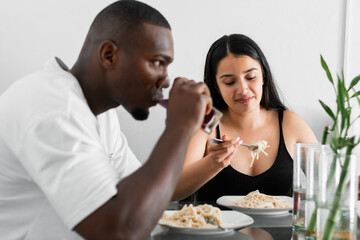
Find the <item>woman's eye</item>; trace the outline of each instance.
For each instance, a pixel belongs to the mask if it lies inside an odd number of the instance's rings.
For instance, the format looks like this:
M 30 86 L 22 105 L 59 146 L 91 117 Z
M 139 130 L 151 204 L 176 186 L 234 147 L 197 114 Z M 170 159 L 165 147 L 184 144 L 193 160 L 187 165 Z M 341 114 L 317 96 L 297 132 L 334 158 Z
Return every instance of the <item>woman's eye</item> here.
M 232 82 L 224 82 L 224 84 L 229 86 L 234 84 L 234 81 L 230 81 Z
M 247 80 L 252 80 L 256 78 L 256 76 L 250 76 L 252 77 L 248 77 Z

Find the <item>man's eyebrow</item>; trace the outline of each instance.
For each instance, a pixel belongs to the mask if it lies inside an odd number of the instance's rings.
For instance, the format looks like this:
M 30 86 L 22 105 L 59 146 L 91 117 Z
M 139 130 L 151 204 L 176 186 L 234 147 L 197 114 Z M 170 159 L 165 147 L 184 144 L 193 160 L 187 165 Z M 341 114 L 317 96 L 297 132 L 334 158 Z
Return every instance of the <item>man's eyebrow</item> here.
M 173 62 L 173 58 L 170 57 L 170 56 L 162 54 L 157 54 L 156 56 L 164 58 L 168 63 L 169 63 Z

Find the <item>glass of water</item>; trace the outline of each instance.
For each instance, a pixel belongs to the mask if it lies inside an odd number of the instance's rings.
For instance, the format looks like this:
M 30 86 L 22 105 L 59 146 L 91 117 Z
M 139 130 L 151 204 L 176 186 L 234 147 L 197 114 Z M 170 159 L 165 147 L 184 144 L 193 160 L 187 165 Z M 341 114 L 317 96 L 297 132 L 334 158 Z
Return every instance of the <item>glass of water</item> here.
M 295 231 L 305 231 L 305 228 L 309 221 L 310 221 L 312 212 L 315 210 L 316 201 L 318 189 L 318 169 L 321 150 L 321 144 L 303 143 L 298 143 L 294 145 L 294 155 L 293 178 L 293 229 Z
M 219 124 L 221 119 L 223 115 L 221 111 L 220 111 L 214 107 L 213 106 L 210 113 L 204 116 L 204 118 L 203 122 L 201 126 L 201 129 L 208 134 L 210 134 L 213 129 Z M 163 98 L 162 89 L 159 89 L 157 93 L 156 93 L 154 97 L 154 101 L 158 103 L 160 105 L 166 108 L 167 108 L 168 100 Z

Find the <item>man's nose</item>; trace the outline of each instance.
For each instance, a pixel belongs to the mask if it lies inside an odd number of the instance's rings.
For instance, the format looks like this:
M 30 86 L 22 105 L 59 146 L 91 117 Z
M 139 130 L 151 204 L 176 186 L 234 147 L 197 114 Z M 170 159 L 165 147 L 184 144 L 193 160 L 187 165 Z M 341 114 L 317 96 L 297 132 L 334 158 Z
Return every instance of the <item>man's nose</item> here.
M 156 86 L 158 89 L 163 88 L 168 88 L 170 85 L 170 81 L 168 75 L 166 74 L 167 75 L 158 80 L 157 84 L 156 85 Z
M 170 85 L 170 80 L 168 76 L 166 78 L 161 85 L 162 88 L 168 88 Z

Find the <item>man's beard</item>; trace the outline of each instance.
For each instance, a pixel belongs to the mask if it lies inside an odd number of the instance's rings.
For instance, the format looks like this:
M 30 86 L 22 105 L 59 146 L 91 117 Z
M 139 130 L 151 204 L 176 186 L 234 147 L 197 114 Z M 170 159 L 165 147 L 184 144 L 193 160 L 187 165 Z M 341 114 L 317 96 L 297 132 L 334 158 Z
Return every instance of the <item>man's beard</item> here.
M 149 112 L 150 111 L 146 110 L 138 108 L 131 112 L 131 116 L 132 115 L 134 119 L 139 120 L 146 120 L 148 118 Z

